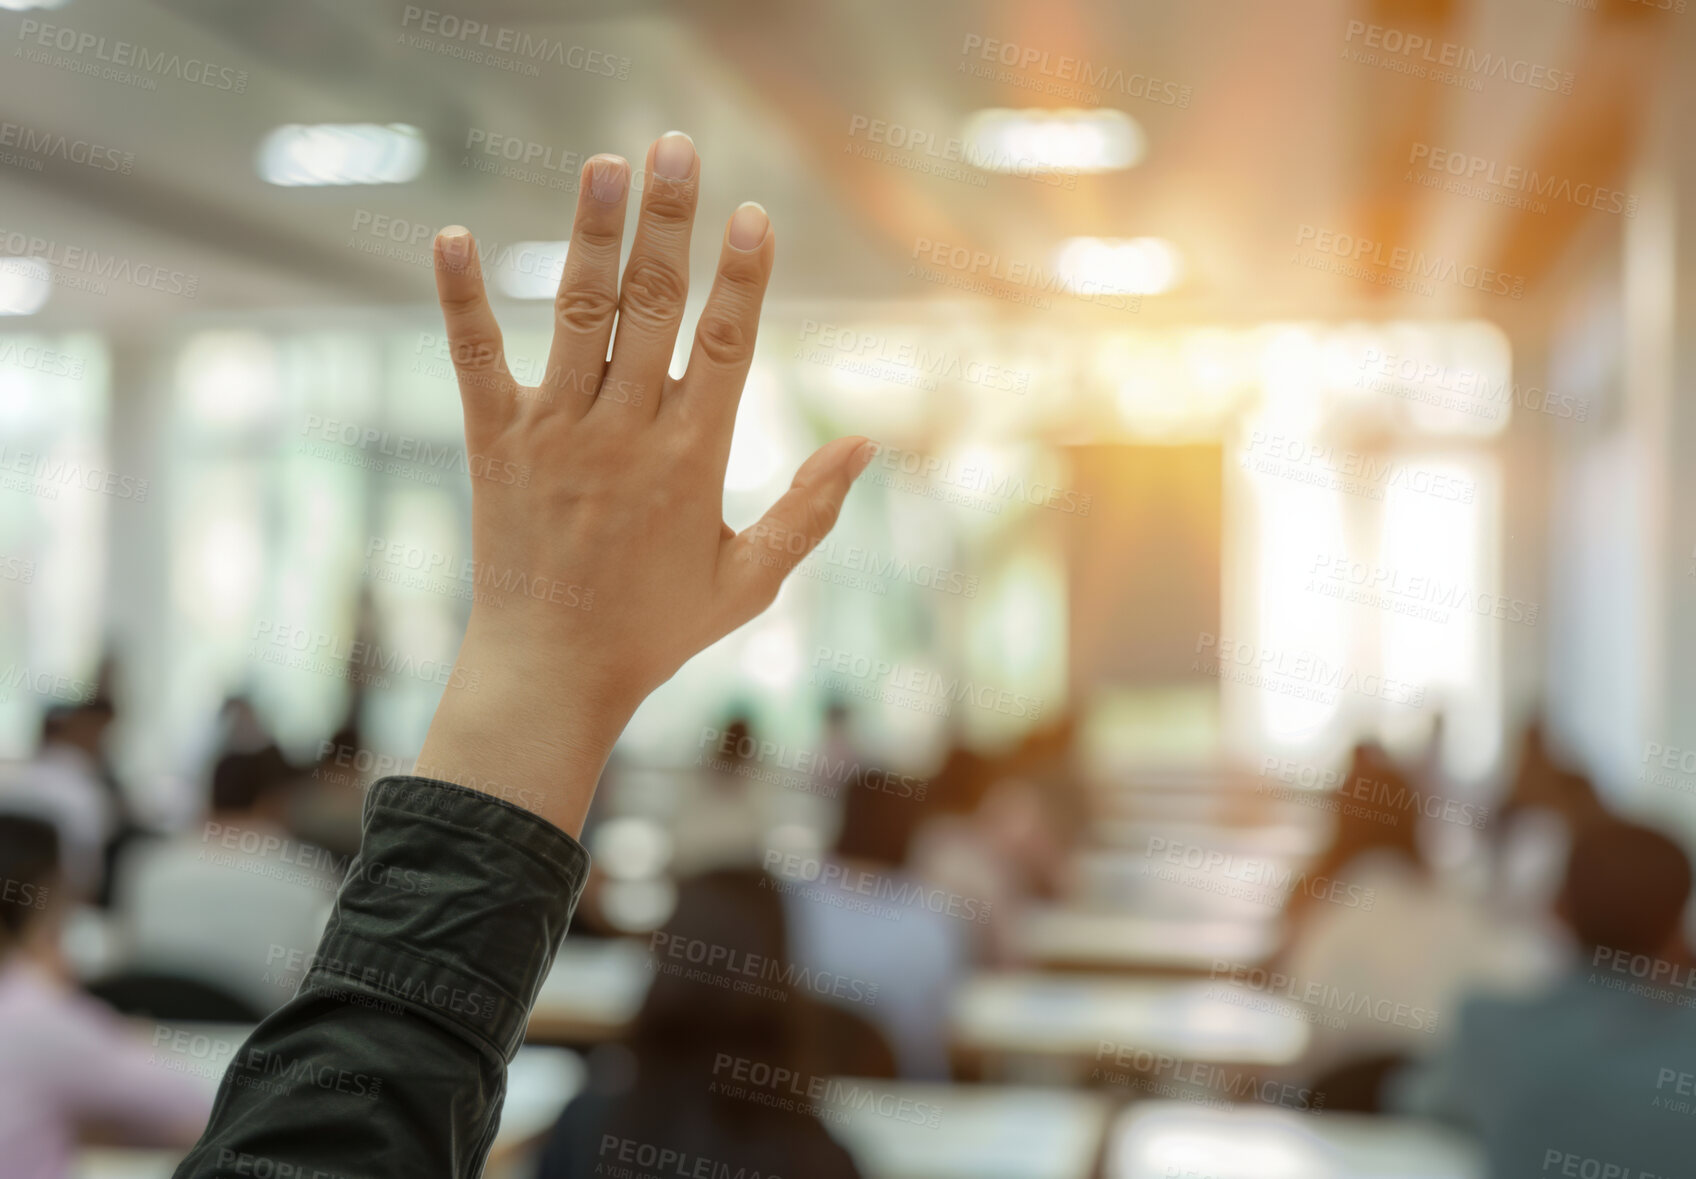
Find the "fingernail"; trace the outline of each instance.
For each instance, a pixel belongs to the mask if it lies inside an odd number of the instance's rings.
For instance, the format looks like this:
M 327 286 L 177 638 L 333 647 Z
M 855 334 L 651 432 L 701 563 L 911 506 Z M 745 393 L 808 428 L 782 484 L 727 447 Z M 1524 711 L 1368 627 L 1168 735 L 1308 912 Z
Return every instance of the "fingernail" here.
M 468 229 L 458 225 L 450 225 L 442 230 L 438 236 L 443 259 L 451 267 L 458 270 L 466 264 L 471 237 Z
M 867 441 L 857 449 L 851 459 L 850 465 L 851 479 L 857 479 L 870 463 L 879 450 L 879 444 L 873 441 Z
M 696 153 L 692 140 L 688 135 L 680 131 L 671 131 L 662 136 L 655 149 L 654 170 L 658 177 L 675 180 L 686 180 L 693 171 Z
M 743 251 L 756 250 L 766 238 L 769 225 L 769 217 L 761 205 L 752 201 L 743 203 L 735 212 L 729 226 L 729 243 L 733 248 Z
M 628 182 L 628 163 L 620 157 L 609 155 L 595 156 L 587 165 L 589 190 L 592 197 L 602 203 L 615 203 L 623 197 Z

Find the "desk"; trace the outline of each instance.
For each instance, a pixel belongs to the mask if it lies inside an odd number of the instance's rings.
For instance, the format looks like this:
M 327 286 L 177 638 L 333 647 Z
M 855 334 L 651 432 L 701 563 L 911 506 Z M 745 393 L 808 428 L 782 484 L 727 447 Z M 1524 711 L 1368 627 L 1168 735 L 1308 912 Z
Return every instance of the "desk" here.
M 1153 840 L 1157 848 L 1196 847 L 1247 858 L 1303 860 L 1317 856 L 1327 847 L 1328 831 L 1317 824 L 1289 821 L 1246 824 L 1225 823 L 1191 818 L 1123 817 L 1099 819 L 1090 829 L 1095 840 L 1106 847 L 1145 857 Z M 1159 851 L 1149 861 L 1158 862 Z
M 1151 812 L 1171 817 L 1180 813 L 1233 818 L 1273 815 L 1291 817 L 1302 809 L 1272 787 L 1283 785 L 1254 771 L 1254 767 L 1219 767 L 1191 770 L 1110 770 L 1090 776 L 1089 789 L 1104 814 L 1128 815 Z
M 1222 920 L 1249 922 L 1275 920 L 1286 904 L 1288 891 L 1309 861 L 1307 857 L 1233 854 L 1231 863 L 1247 880 L 1215 876 L 1138 851 L 1098 849 L 1076 853 L 1070 863 L 1071 901 L 1081 908 L 1114 910 L 1143 916 L 1182 919 L 1188 921 Z
M 952 1028 L 957 1046 L 977 1051 L 1096 1059 L 1104 1042 L 1116 1050 L 1149 1051 L 1186 1061 L 1246 1065 L 1283 1065 L 1296 1061 L 1308 1045 L 1309 1028 L 1298 1005 L 1225 984 L 1202 981 L 1130 980 L 1017 972 L 981 974 L 967 981 L 954 997 Z M 1256 1006 L 1241 1006 L 1220 995 L 1239 995 Z
M 645 998 L 653 976 L 649 952 L 643 943 L 625 939 L 566 939 L 543 985 L 531 1014 L 526 1038 L 535 1042 L 561 1044 L 602 1041 L 618 1037 L 628 1028 Z
M 826 1123 L 831 1132 L 853 1156 L 865 1179 L 1087 1179 L 1093 1172 L 1107 1126 L 1110 1105 L 1104 1097 L 1051 1088 L 930 1085 L 856 1080 L 851 1083 L 902 1097 L 940 1111 L 934 1127 L 858 1112 L 845 1124 Z
M 1280 1109 L 1247 1106 L 1230 1110 L 1203 1109 L 1181 1102 L 1142 1102 L 1125 1109 L 1111 1131 L 1105 1170 L 1106 1179 L 1484 1179 L 1486 1172 L 1481 1155 L 1469 1142 L 1438 1126 L 1410 1120 L 1339 1114 L 1308 1115 Z
M 1063 906 L 1048 906 L 1030 909 L 1020 917 L 1012 932 L 1013 949 L 1027 962 L 1053 967 L 1183 970 L 1209 973 L 1217 960 L 1252 966 L 1264 961 L 1277 947 L 1280 930 L 1278 921 L 1258 912 L 1254 919 L 1204 920 L 1144 916 Z

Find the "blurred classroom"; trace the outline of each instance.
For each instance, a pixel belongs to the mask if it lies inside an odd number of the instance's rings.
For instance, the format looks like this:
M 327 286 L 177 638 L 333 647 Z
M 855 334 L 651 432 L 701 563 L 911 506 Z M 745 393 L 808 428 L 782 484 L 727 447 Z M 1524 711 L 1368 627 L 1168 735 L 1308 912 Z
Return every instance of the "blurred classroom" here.
M 1663 1179 L 1686 1174 L 1696 1098 L 1696 983 L 1689 852 L 1696 843 L 1696 462 L 1696 15 L 1683 0 L 1005 1 L 501 0 L 475 5 L 0 0 L 0 859 L 0 1179 L 165 1177 L 197 1135 L 245 1031 L 293 994 L 357 846 L 363 789 L 412 765 L 483 575 L 469 561 L 470 465 L 428 261 L 435 230 L 459 222 L 477 233 L 515 375 L 541 372 L 581 163 L 685 129 L 702 154 L 702 227 L 751 198 L 768 208 L 780 245 L 724 491 L 727 523 L 750 525 L 820 442 L 860 432 L 883 444 L 828 541 L 795 571 L 772 610 L 693 660 L 642 707 L 611 758 L 585 834 L 595 872 L 512 1071 L 491 1177 L 860 1176 L 864 1179 Z M 707 227 L 694 241 L 697 288 L 717 248 Z

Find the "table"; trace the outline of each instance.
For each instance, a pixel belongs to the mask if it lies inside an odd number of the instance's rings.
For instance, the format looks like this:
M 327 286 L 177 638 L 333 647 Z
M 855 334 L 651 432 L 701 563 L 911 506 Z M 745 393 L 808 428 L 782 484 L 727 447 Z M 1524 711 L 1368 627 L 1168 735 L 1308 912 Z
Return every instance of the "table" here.
M 1067 906 L 1045 906 L 1027 910 L 1012 929 L 1012 949 L 1025 961 L 1049 967 L 1140 969 L 1210 972 L 1217 961 L 1247 966 L 1260 964 L 1276 950 L 1281 930 L 1275 914 L 1256 913 L 1247 918 L 1198 920 L 1192 918 L 1156 917 Z
M 1238 879 L 1208 873 L 1139 852 L 1095 849 L 1074 854 L 1071 864 L 1071 902 L 1081 908 L 1115 910 L 1147 917 L 1263 922 L 1276 919 L 1308 859 L 1276 855 L 1234 855 L 1232 862 L 1238 872 Z
M 1191 817 L 1104 817 L 1091 825 L 1091 834 L 1101 845 L 1153 861 L 1159 857 L 1146 857 L 1152 841 L 1165 840 L 1155 847 L 1193 846 L 1248 858 L 1306 860 L 1323 853 L 1329 839 L 1329 832 L 1315 824 L 1292 821 L 1257 823 L 1228 823 Z
M 1012 1086 L 953 1086 L 855 1080 L 847 1082 L 912 1100 L 915 1106 L 939 1111 L 934 1127 L 859 1112 L 845 1124 L 826 1123 L 833 1135 L 850 1151 L 865 1179 L 1086 1179 L 1093 1174 L 1108 1123 L 1110 1105 L 1103 1096 L 1059 1089 Z
M 958 1047 L 989 1053 L 1015 1053 L 1095 1060 L 1106 1050 L 1148 1051 L 1186 1061 L 1248 1065 L 1287 1065 L 1301 1057 L 1311 1033 L 1299 1005 L 1224 983 L 1053 975 L 1030 972 L 983 973 L 968 980 L 955 995 L 951 1028 Z M 1222 996 L 1236 997 L 1254 1005 L 1242 1005 Z
M 563 944 L 552 969 L 542 985 L 528 1025 L 527 1038 L 534 1042 L 562 1044 L 602 1041 L 617 1038 L 627 1030 L 645 998 L 653 977 L 649 952 L 643 943 L 626 939 L 567 939 Z
M 1485 1179 L 1486 1169 L 1480 1152 L 1470 1142 L 1434 1124 L 1405 1119 L 1339 1114 L 1312 1115 L 1268 1107 L 1242 1106 L 1228 1110 L 1206 1109 L 1182 1102 L 1142 1102 L 1129 1107 L 1116 1119 L 1108 1140 L 1105 1179 Z

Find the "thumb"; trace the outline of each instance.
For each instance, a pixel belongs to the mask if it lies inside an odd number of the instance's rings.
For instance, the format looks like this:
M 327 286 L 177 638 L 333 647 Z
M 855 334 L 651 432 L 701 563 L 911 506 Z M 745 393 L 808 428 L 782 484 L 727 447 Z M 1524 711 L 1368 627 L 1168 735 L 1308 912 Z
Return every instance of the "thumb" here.
M 877 452 L 878 444 L 857 435 L 828 442 L 801 465 L 788 491 L 753 526 L 723 541 L 721 548 L 719 590 L 724 611 L 730 616 L 730 630 L 742 625 L 770 606 L 787 574 L 814 549 L 835 524 L 850 487 Z

